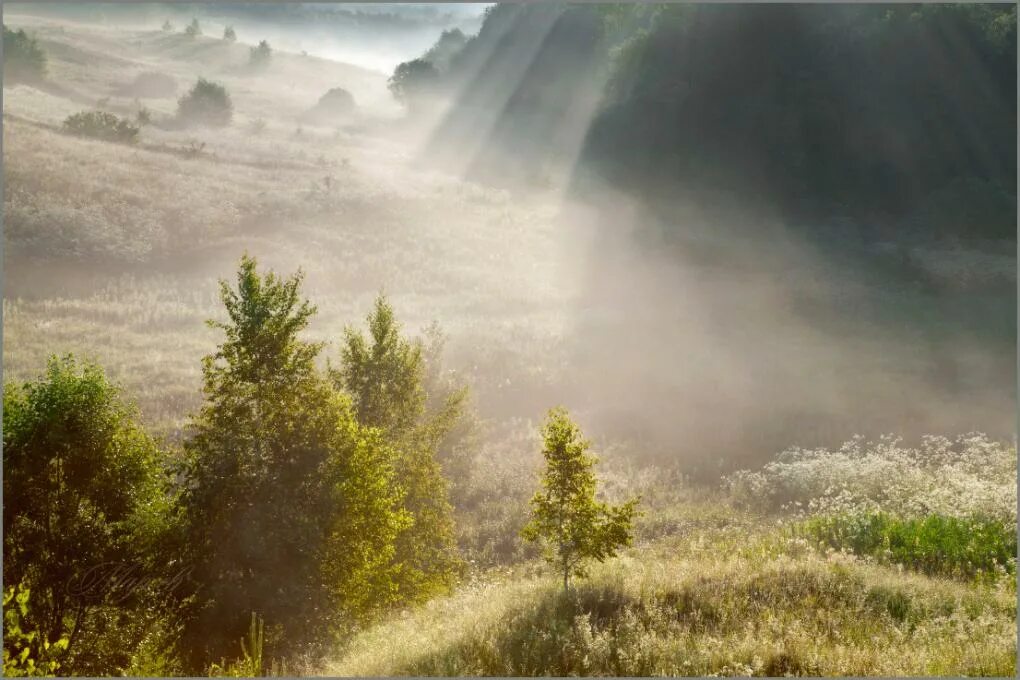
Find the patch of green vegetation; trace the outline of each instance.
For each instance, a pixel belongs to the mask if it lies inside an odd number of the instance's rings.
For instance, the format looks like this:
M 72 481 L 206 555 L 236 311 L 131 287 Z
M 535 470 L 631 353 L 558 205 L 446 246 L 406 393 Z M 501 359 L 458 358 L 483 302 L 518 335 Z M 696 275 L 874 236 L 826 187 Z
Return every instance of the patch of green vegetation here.
M 962 518 L 938 514 L 929 515 L 919 518 L 901 518 L 882 512 L 815 517 L 805 521 L 798 530 L 829 547 L 902 565 L 932 575 L 994 578 L 996 571 L 1006 570 L 1010 575 L 1015 573 L 1017 543 L 1016 532 L 1000 520 L 981 517 Z

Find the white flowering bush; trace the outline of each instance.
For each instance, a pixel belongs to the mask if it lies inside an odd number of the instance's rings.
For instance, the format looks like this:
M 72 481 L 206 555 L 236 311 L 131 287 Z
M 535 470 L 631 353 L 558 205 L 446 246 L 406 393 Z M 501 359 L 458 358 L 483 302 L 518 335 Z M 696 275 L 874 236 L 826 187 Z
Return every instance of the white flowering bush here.
M 883 512 L 902 517 L 919 517 L 936 514 L 952 517 L 988 516 L 1015 528 L 1017 519 L 1017 446 L 995 441 L 980 433 L 970 433 L 951 440 L 940 436 L 925 436 L 917 448 L 904 446 L 900 437 L 886 436 L 874 443 L 857 436 L 835 450 L 794 448 L 784 451 L 773 461 L 756 471 L 743 470 L 728 477 L 725 484 L 738 502 L 806 515 L 854 514 Z

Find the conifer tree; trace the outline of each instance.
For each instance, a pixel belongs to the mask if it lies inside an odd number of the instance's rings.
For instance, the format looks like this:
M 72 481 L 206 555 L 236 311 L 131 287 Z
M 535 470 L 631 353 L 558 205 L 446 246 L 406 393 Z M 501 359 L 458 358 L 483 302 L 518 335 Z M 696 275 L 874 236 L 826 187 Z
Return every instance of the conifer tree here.
M 374 431 L 358 427 L 349 400 L 316 371 L 315 360 L 323 345 L 298 338 L 316 309 L 300 296 L 301 273 L 285 279 L 257 272 L 256 260 L 245 255 L 238 271 L 236 289 L 221 281 L 221 296 L 229 318 L 209 324 L 226 335 L 217 352 L 203 361 L 205 404 L 193 422 L 194 436 L 185 444 L 188 457 L 185 500 L 194 598 L 184 623 L 191 670 L 203 670 L 206 664 L 232 652 L 254 612 L 267 622 L 266 649 L 267 656 L 322 638 L 323 630 L 342 623 L 341 614 L 360 615 L 393 599 L 392 560 L 396 535 L 409 523 L 400 506 L 401 494 L 393 479 L 392 454 Z

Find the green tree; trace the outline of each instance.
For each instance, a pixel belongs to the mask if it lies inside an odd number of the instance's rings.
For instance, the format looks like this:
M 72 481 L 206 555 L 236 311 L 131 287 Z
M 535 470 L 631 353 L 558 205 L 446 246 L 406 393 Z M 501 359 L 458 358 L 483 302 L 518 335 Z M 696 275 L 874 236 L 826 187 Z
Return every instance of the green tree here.
M 423 59 L 416 59 L 411 61 L 400 63 L 388 81 L 388 88 L 396 99 L 407 106 L 412 111 L 423 108 L 434 93 L 439 83 L 439 72 L 433 64 Z
M 452 391 L 433 411 L 428 409 L 428 394 L 425 388 L 427 374 L 422 341 L 404 339 L 391 306 L 384 296 L 379 296 L 367 320 L 369 329 L 368 337 L 351 328 L 345 330 L 340 369 L 332 372 L 335 384 L 351 395 L 358 421 L 364 426 L 379 428 L 388 442 L 398 451 L 398 482 L 407 491 L 403 506 L 414 520 L 398 537 L 395 556 L 399 571 L 399 598 L 404 601 L 422 600 L 450 588 L 461 565 L 456 552 L 453 517 L 448 488 L 437 453 L 440 446 L 460 418 L 466 393 L 462 390 Z
M 631 525 L 639 499 L 633 499 L 617 506 L 610 506 L 595 499 L 597 481 L 593 470 L 597 460 L 588 450 L 590 443 L 582 438 L 582 433 L 563 408 L 553 408 L 549 413 L 542 429 L 546 467 L 542 479 L 542 489 L 532 498 L 532 518 L 522 531 L 522 536 L 529 541 L 543 540 L 546 545 L 546 560 L 558 568 L 563 578 L 564 589 L 568 589 L 570 576 L 584 577 L 587 573 L 586 562 L 592 559 L 600 562 L 616 555 L 616 550 L 631 543 Z
M 268 622 L 265 645 L 270 656 L 323 640 L 323 632 L 390 602 L 396 589 L 393 559 L 395 537 L 410 521 L 400 507 L 401 493 L 393 479 L 392 454 L 372 429 L 358 427 L 349 400 L 316 371 L 315 360 L 323 345 L 299 339 L 316 309 L 300 295 L 301 273 L 288 278 L 258 273 L 255 259 L 246 256 L 241 260 L 236 289 L 221 281 L 221 296 L 229 318 L 224 322 L 209 322 L 226 335 L 217 352 L 203 361 L 205 405 L 193 422 L 193 435 L 186 445 L 187 458 L 185 506 L 195 598 L 186 611 L 183 647 L 190 670 L 198 671 L 232 651 L 252 611 Z
M 127 662 L 133 638 L 142 634 L 139 629 L 122 625 L 124 614 L 144 604 L 145 589 L 128 585 L 161 575 L 160 567 L 147 553 L 163 545 L 171 508 L 166 476 L 161 472 L 158 448 L 138 422 L 137 414 L 95 364 L 78 362 L 71 356 L 50 359 L 45 374 L 38 380 L 4 386 L 3 469 L 4 583 L 22 584 L 31 590 L 33 603 L 25 624 L 50 641 L 68 636 L 66 670 L 90 675 Z M 169 565 L 165 556 L 161 558 L 163 569 Z
M 41 80 L 45 77 L 47 68 L 47 60 L 46 55 L 35 38 L 28 35 L 23 29 L 11 30 L 4 24 L 3 29 L 3 56 L 4 78 L 8 83 L 21 82 L 33 82 Z
M 233 27 L 228 25 L 224 29 L 223 36 L 223 40 L 230 42 L 235 42 L 237 38 L 236 33 Z

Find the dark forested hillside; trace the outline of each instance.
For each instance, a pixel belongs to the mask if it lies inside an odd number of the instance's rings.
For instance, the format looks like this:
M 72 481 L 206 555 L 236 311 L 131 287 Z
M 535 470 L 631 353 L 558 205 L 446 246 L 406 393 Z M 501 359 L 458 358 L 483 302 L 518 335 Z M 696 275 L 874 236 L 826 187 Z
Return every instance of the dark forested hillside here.
M 557 154 L 570 153 L 570 135 L 584 134 L 577 167 L 587 179 L 593 177 L 647 198 L 683 195 L 686 199 L 767 209 L 791 222 L 849 219 L 867 222 L 866 230 L 1013 238 L 1015 226 L 1016 8 L 1002 5 L 816 6 L 798 5 L 726 6 L 673 5 L 654 7 L 544 5 L 497 8 L 489 13 L 481 34 L 464 49 L 473 72 L 463 80 L 456 105 L 435 137 L 442 146 L 469 127 L 477 140 L 461 149 L 471 157 L 464 167 L 490 179 L 531 177 Z M 502 98 L 497 101 L 487 93 L 498 83 Z M 587 119 L 579 115 L 591 98 Z

